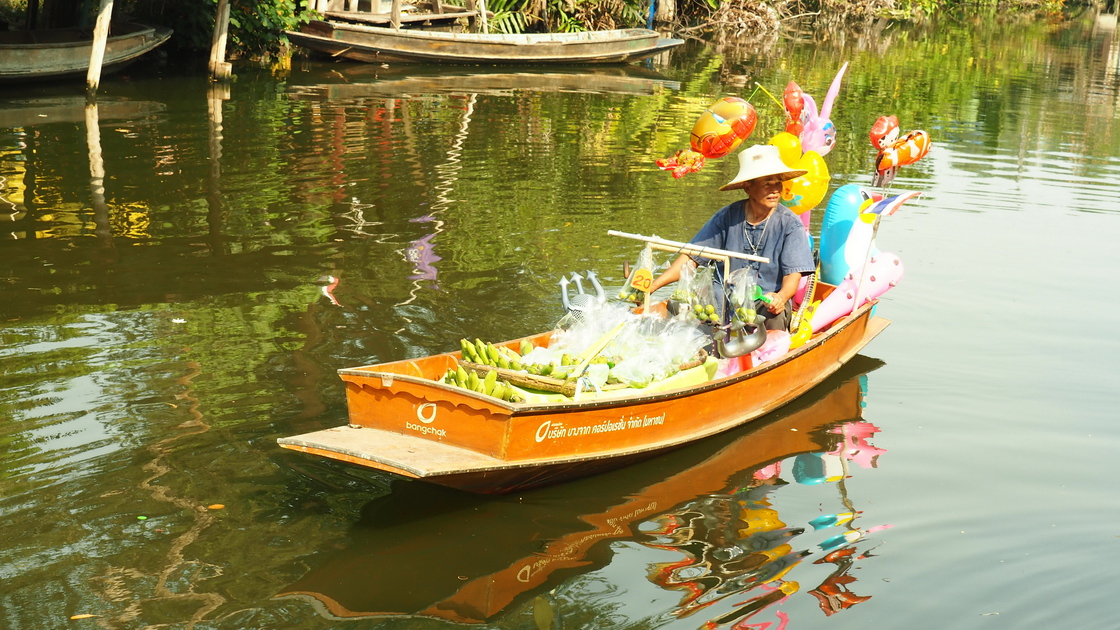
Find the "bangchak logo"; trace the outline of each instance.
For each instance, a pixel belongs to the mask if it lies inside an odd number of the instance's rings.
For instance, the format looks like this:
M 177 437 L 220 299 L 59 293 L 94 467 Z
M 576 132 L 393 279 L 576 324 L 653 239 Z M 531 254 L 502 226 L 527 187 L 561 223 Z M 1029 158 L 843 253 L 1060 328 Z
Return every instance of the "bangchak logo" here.
M 446 431 L 432 426 L 427 426 L 434 422 L 437 416 L 438 408 L 435 403 L 426 403 L 416 406 L 416 416 L 419 423 L 415 423 L 405 420 L 405 428 L 426 435 L 434 435 L 440 437 L 446 437 Z

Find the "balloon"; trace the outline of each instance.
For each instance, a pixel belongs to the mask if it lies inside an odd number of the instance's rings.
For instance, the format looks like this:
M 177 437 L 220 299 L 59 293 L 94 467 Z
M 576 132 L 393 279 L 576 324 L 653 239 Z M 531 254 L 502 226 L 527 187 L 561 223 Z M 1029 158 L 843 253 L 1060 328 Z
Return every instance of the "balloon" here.
M 797 168 L 797 164 L 803 154 L 800 139 L 792 133 L 788 132 L 780 132 L 772 137 L 768 144 L 778 147 L 782 161 L 791 168 Z
M 728 97 L 718 101 L 708 108 L 697 121 L 691 133 L 692 149 L 710 159 L 716 159 L 731 153 L 752 133 L 757 120 L 757 114 L 753 106 L 745 100 L 735 97 Z
M 897 118 L 893 115 L 879 117 L 869 130 L 869 138 L 873 147 L 880 150 L 884 149 L 897 140 L 899 131 L 899 126 Z
M 872 186 L 885 186 L 891 182 L 897 172 L 898 167 L 914 163 L 929 153 L 932 144 L 929 134 L 922 130 L 917 130 L 908 133 L 882 149 L 876 157 L 875 166 L 876 173 L 873 177 Z
M 847 184 L 834 191 L 830 198 L 823 215 L 820 236 L 820 279 L 827 284 L 838 285 L 849 271 L 849 266 L 845 261 L 845 247 L 854 222 L 864 204 L 875 197 L 871 192 L 855 184 Z
M 824 100 L 819 115 L 814 101 L 810 95 L 803 95 L 806 104 L 805 121 L 800 135 L 803 151 L 815 150 L 823 156 L 829 152 L 835 142 L 836 129 L 830 118 L 833 106 L 848 64 L 845 62 L 833 80 Z
M 808 171 L 805 175 L 783 182 L 782 199 L 785 205 L 796 214 L 802 214 L 817 206 L 823 199 L 827 191 L 830 177 L 827 165 L 821 155 L 815 151 L 806 151 L 792 168 Z
M 799 135 L 803 127 L 802 114 L 805 103 L 801 89 L 795 82 L 790 81 L 785 90 L 783 96 L 783 103 L 787 113 L 786 132 L 795 135 Z
M 671 157 L 656 160 L 657 166 L 664 170 L 671 170 L 674 178 L 679 178 L 689 173 L 698 171 L 703 167 L 705 159 L 717 159 L 731 153 L 747 138 L 752 134 L 757 120 L 757 114 L 753 106 L 743 99 L 735 97 L 726 97 L 712 104 L 697 120 L 690 134 L 692 148 L 679 151 Z
M 801 346 L 811 338 L 812 332 L 811 317 L 815 309 L 815 305 L 808 305 L 800 322 L 798 328 L 791 336 L 790 349 L 794 349 Z
M 752 362 L 755 367 L 766 362 L 775 360 L 783 356 L 789 352 L 791 336 L 786 330 L 768 330 L 766 342 L 762 346 L 751 353 Z
M 872 301 L 896 285 L 902 278 L 904 269 L 900 260 L 895 254 L 881 253 L 872 257 L 862 274 L 862 285 L 851 272 L 845 278 L 816 308 L 811 319 L 812 330 L 814 334 L 841 318 L 851 313 L 857 308 Z M 859 305 L 855 303 L 859 292 Z

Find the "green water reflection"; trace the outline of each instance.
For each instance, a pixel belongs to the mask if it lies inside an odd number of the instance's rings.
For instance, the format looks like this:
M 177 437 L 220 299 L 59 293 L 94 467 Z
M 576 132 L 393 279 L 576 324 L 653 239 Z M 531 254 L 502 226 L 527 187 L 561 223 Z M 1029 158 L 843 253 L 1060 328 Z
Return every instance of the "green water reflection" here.
M 976 378 L 989 355 L 966 349 L 963 368 L 919 344 L 943 334 L 943 322 L 931 315 L 951 296 L 976 290 L 922 252 L 953 246 L 928 215 L 1013 212 L 1038 232 L 1053 224 L 1029 216 L 1093 215 L 1091 251 L 1101 251 L 1120 202 L 1114 182 L 1120 173 L 1120 49 L 1113 20 L 1086 13 L 1064 22 L 985 21 L 837 34 L 820 43 L 781 40 L 770 46 L 684 47 L 651 69 L 414 72 L 309 62 L 280 77 L 245 69 L 227 92 L 168 67 L 107 80 L 95 111 L 68 87 L 37 87 L 0 97 L 0 526 L 0 628 L 66 627 L 69 615 L 96 614 L 103 627 L 337 627 L 321 597 L 276 598 L 319 576 L 378 569 L 384 601 L 401 605 L 432 574 L 440 586 L 471 584 L 586 531 L 587 520 L 692 470 L 720 441 L 605 477 L 501 500 L 441 496 L 387 477 L 278 450 L 275 438 L 346 422 L 337 368 L 448 350 L 461 338 L 507 339 L 549 328 L 561 314 L 557 279 L 591 268 L 611 287 L 622 283 L 621 263 L 637 255 L 634 246 L 608 240 L 608 228 L 685 239 L 731 196 L 716 191 L 736 170 L 728 159 L 678 181 L 657 170 L 653 161 L 684 147 L 694 119 L 718 96 L 751 94 L 755 81 L 778 93 L 790 79 L 821 96 L 842 62 L 851 63 L 834 115 L 839 141 L 827 158 L 833 185 L 870 182 L 869 124 L 885 112 L 933 134 L 935 153 L 900 172 L 895 188 L 935 192 L 881 238 L 907 248 L 908 281 L 888 305 L 896 324 L 868 352 L 906 348 L 870 378 L 888 382 L 874 424 L 901 424 L 926 407 L 951 419 L 960 409 L 924 396 L 939 382 L 958 392 L 960 406 L 1022 395 L 1020 366 L 1050 364 L 993 322 L 983 331 L 1013 355 L 1001 390 L 980 393 L 955 378 Z M 777 609 L 809 627 L 857 627 L 885 617 L 928 628 L 928 579 L 889 579 L 913 565 L 965 579 L 997 561 L 984 547 L 945 542 L 942 514 L 968 502 L 971 479 L 918 493 L 900 479 L 957 479 L 951 466 L 910 470 L 901 463 L 924 452 L 918 439 L 890 450 L 896 469 L 860 470 L 867 524 L 900 523 L 876 539 L 894 543 L 892 560 L 862 561 L 858 596 L 875 598 L 827 618 L 810 592 L 843 566 L 799 563 L 782 577 L 802 589 L 752 620 L 778 622 Z M 711 608 L 681 618 L 681 592 L 648 577 L 652 566 L 700 557 L 661 548 L 644 512 L 482 618 L 495 627 L 534 627 L 533 610 L 567 616 L 566 627 L 586 627 L 600 614 L 614 627 L 695 627 L 764 592 L 713 588 Z M 789 450 L 727 468 L 725 478 L 658 500 L 659 528 L 699 505 L 726 516 L 736 484 L 748 484 L 756 468 L 800 452 Z M 1107 618 L 1111 583 L 1105 575 L 1079 587 L 1082 597 L 1041 611 L 1025 605 L 996 619 L 1008 623 Z M 767 498 L 789 526 L 838 511 L 836 485 L 789 485 Z M 1004 259 L 1015 238 L 977 261 L 972 241 L 945 255 L 962 266 L 1032 267 L 1033 259 Z M 940 620 L 970 628 L 990 607 L 977 587 Z M 1023 298 L 985 286 L 996 297 L 977 320 L 1018 318 Z M 1079 418 L 1103 418 L 1111 397 L 1089 387 L 1073 399 Z M 1069 518 L 1087 531 L 1066 552 L 1110 550 L 1093 527 L 1109 518 Z M 1077 356 L 1082 385 L 1114 375 L 1105 359 L 1086 351 Z M 753 139 L 763 142 L 782 127 L 778 110 L 755 97 L 761 116 Z M 366 620 L 359 627 L 447 627 L 443 620 Z M 1098 286 L 1073 277 L 1093 264 L 1056 269 L 1083 296 Z M 1106 484 L 1084 484 L 1079 504 L 1099 506 Z M 996 485 L 1012 494 L 1029 474 L 1009 474 Z M 813 417 L 809 428 L 855 418 L 851 414 Z M 1015 531 L 1006 544 L 1027 546 L 1037 532 Z M 469 548 L 458 556 L 438 553 L 450 538 Z M 992 591 L 1031 599 L 1038 591 L 1010 586 Z M 1023 443 L 1046 444 L 1056 436 L 1037 428 Z M 1060 561 L 1023 573 L 1039 583 Z M 388 612 L 387 608 L 359 599 L 356 612 Z M 1049 408 L 1028 398 L 1015 413 Z M 1102 329 L 1112 326 L 1116 309 L 1104 308 Z M 803 536 L 791 551 L 815 548 Z M 1088 441 L 1077 452 L 1106 448 Z

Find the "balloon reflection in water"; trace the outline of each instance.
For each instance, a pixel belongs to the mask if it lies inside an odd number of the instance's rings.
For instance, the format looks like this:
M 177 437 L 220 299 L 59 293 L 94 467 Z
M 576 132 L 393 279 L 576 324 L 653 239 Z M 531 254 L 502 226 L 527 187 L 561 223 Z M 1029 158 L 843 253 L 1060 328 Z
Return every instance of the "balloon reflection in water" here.
M 806 532 L 806 528 L 787 526 L 773 505 L 771 495 L 789 483 L 781 478 L 782 461 L 756 471 L 750 480 L 727 494 L 705 496 L 648 521 L 656 526 L 641 529 L 654 539 L 645 546 L 684 554 L 680 561 L 654 563 L 648 578 L 663 588 L 684 592 L 672 615 L 685 618 L 730 596 L 737 598 L 758 590 L 756 597 L 732 604 L 732 609 L 715 616 L 700 626 L 708 630 L 731 624 L 733 629 L 784 628 L 789 617 L 776 607 L 800 588 L 799 583 L 786 580 L 787 573 L 815 551 L 795 548 L 795 539 Z M 808 522 L 816 530 L 844 526 L 844 532 L 830 536 L 817 545 L 826 555 L 813 563 L 835 563 L 838 569 L 811 591 L 827 616 L 871 598 L 850 593 L 846 587 L 856 579 L 846 573 L 867 554 L 857 554 L 852 544 L 890 525 L 859 529 L 852 524 L 862 513 L 852 508 L 843 488 L 850 462 L 871 469 L 884 451 L 867 442 L 880 429 L 867 422 L 850 422 L 829 430 L 840 439 L 832 450 L 795 455 L 792 476 L 798 484 L 813 485 L 834 482 L 840 486 L 842 502 L 849 511 L 823 515 Z M 771 621 L 753 620 L 756 615 L 773 607 Z

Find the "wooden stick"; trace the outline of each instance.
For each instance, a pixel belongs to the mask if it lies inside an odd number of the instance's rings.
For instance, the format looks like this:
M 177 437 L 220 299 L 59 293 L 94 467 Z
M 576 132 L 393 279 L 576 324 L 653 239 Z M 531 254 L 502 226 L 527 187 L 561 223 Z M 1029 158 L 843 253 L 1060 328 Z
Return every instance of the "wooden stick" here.
M 608 235 L 633 239 L 672 248 L 680 253 L 710 257 L 709 254 L 742 259 L 763 263 L 770 263 L 769 258 L 751 255 L 733 251 L 694 245 L 653 236 L 652 237 L 613 230 L 608 230 Z

